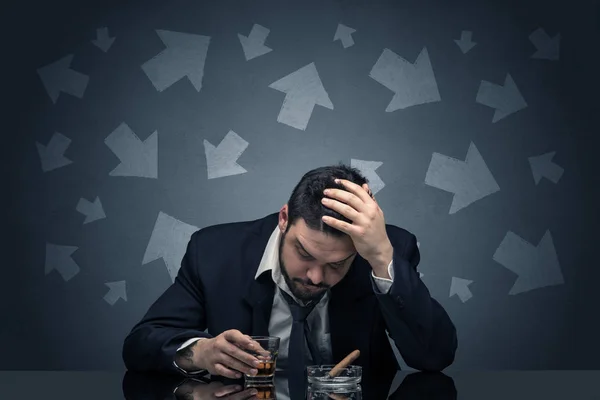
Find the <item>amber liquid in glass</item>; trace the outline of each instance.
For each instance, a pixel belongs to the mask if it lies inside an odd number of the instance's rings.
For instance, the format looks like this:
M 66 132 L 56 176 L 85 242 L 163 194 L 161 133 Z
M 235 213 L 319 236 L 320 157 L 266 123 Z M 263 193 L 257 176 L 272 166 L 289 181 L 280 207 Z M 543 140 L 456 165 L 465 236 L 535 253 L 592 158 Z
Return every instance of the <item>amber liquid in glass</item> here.
M 260 362 L 260 363 L 257 368 L 258 373 L 254 376 L 259 377 L 268 377 L 274 375 L 276 367 L 275 362 L 276 361 L 270 360 L 272 361 L 268 361 Z
M 252 388 L 256 390 L 257 390 L 257 394 L 253 396 L 258 399 L 271 400 L 275 400 L 276 398 L 276 394 L 274 386 L 270 385 L 268 386 L 257 386 Z

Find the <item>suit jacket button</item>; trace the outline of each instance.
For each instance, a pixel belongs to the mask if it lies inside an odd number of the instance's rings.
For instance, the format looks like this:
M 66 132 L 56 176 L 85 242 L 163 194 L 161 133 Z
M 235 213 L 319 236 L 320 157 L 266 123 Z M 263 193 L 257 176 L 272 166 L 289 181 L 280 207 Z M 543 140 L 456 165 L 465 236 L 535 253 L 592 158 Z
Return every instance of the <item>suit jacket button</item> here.
M 395 300 L 398 305 L 402 308 L 404 305 L 404 304 L 400 296 L 396 296 Z

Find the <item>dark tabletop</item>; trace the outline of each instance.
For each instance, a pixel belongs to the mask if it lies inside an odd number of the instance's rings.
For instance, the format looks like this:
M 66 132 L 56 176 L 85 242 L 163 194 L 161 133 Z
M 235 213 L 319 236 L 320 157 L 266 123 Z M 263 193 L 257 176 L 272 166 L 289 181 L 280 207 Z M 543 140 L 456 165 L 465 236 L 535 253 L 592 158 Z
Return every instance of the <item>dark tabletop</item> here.
M 329 396 L 326 391 L 320 393 L 313 387 L 295 377 L 290 377 L 280 372 L 275 376 L 273 389 L 278 400 L 315 399 L 352 399 L 375 400 L 384 399 L 408 400 L 425 399 L 438 400 L 445 399 L 485 400 L 500 399 L 542 399 L 546 400 L 561 399 L 600 399 L 600 371 L 464 371 L 437 373 L 398 371 L 392 379 L 362 381 L 358 387 Z M 150 373 L 118 372 L 56 371 L 0 371 L 0 399 L 51 399 L 154 400 L 193 400 L 226 399 L 232 400 L 253 398 L 243 395 L 245 381 L 215 378 L 208 382 L 179 375 L 166 375 Z M 241 391 L 218 397 L 222 391 L 233 390 L 233 385 L 240 385 Z

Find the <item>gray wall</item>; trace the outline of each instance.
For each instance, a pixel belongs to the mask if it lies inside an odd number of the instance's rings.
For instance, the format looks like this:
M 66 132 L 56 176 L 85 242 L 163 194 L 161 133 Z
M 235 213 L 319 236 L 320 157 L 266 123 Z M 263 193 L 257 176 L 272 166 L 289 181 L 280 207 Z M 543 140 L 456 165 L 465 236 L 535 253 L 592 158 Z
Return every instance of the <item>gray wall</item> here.
M 121 369 L 121 340 L 172 280 L 166 265 L 176 269 L 191 230 L 218 223 L 259 218 L 279 210 L 304 171 L 340 161 L 362 167 L 373 185 L 387 222 L 413 231 L 420 242 L 422 279 L 453 319 L 459 332 L 459 348 L 453 369 L 600 369 L 596 285 L 599 274 L 595 246 L 598 211 L 597 151 L 599 7 L 590 1 L 386 1 L 145 1 L 65 2 L 13 5 L 3 26 L 5 38 L 3 144 L 7 190 L 1 200 L 6 214 L 1 289 L 0 369 Z M 156 30 L 210 36 L 199 92 L 187 77 L 159 89 L 142 66 L 151 60 L 164 65 L 164 45 Z M 312 62 L 333 107 L 315 106 L 304 130 L 278 117 L 286 94 L 268 86 Z M 226 150 L 221 160 L 237 162 L 241 168 L 218 165 L 206 157 L 205 148 L 221 143 L 230 130 L 244 141 L 239 158 Z M 254 23 L 270 29 L 264 45 L 273 50 L 247 61 L 237 34 L 248 35 Z M 134 134 L 117 130 L 124 122 L 142 142 L 156 132 L 157 146 L 145 162 L 143 146 L 110 145 L 109 134 L 132 139 Z M 541 59 L 529 36 L 541 27 L 551 39 L 560 33 L 559 52 L 541 38 Z M 407 71 L 425 48 L 434 76 L 420 68 L 403 82 L 401 70 Z M 100 198 L 102 218 L 87 223 L 80 204 Z M 72 54 L 71 68 L 84 77 L 59 69 L 42 76 L 38 70 Z M 352 47 L 333 40 L 339 22 L 354 29 Z M 552 152 L 554 157 L 534 171 L 543 175 L 537 184 L 528 158 Z M 106 52 L 92 43 L 102 26 L 115 40 Z M 464 54 L 454 40 L 469 30 L 476 45 Z M 50 156 L 46 147 L 57 132 L 70 140 Z M 397 55 L 396 64 L 376 64 L 385 48 Z M 202 70 L 202 54 L 184 58 L 196 73 Z M 407 106 L 386 112 L 396 90 Z M 125 282 L 126 299 L 111 297 L 119 291 L 106 283 Z M 389 67 L 388 82 L 371 77 Z M 310 78 L 299 78 L 296 89 L 311 87 Z M 469 169 L 464 164 L 471 142 L 479 154 L 469 156 Z M 131 172 L 111 173 L 123 160 Z M 501 89 L 508 74 L 517 90 Z M 495 109 L 505 110 L 508 114 L 494 122 Z M 376 170 L 355 160 L 379 162 Z M 300 118 L 297 106 L 292 104 L 291 117 Z M 307 100 L 311 91 L 297 95 Z

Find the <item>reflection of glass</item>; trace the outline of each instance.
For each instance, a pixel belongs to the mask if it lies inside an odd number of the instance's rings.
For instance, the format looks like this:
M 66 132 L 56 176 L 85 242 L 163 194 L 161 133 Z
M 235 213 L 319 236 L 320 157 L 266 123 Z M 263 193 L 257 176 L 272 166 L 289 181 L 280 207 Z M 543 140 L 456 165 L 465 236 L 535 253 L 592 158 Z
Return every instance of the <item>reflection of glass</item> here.
M 277 399 L 275 386 L 272 380 L 263 382 L 259 381 L 251 380 L 246 380 L 244 385 L 244 389 L 249 389 L 251 388 L 257 390 L 257 394 L 254 395 L 253 399 L 275 400 Z
M 362 400 L 362 390 L 361 385 L 329 386 L 313 385 L 309 385 L 308 388 L 307 400 Z
M 255 381 L 268 380 L 272 380 L 275 373 L 277 357 L 279 352 L 280 339 L 279 337 L 265 336 L 253 336 L 250 338 L 259 343 L 262 348 L 268 352 L 268 356 L 252 350 L 246 349 L 247 352 L 255 356 L 261 362 L 256 368 L 258 372 L 256 376 L 245 374 L 247 380 Z
M 197 381 L 193 378 L 189 378 L 178 386 L 174 392 L 174 396 L 175 400 L 202 400 L 220 398 L 233 398 L 246 399 L 252 396 L 251 390 L 255 388 L 246 388 L 242 391 L 236 384 L 225 385 L 223 382 L 217 381 L 207 382 Z M 160 395 L 158 398 L 162 398 Z

